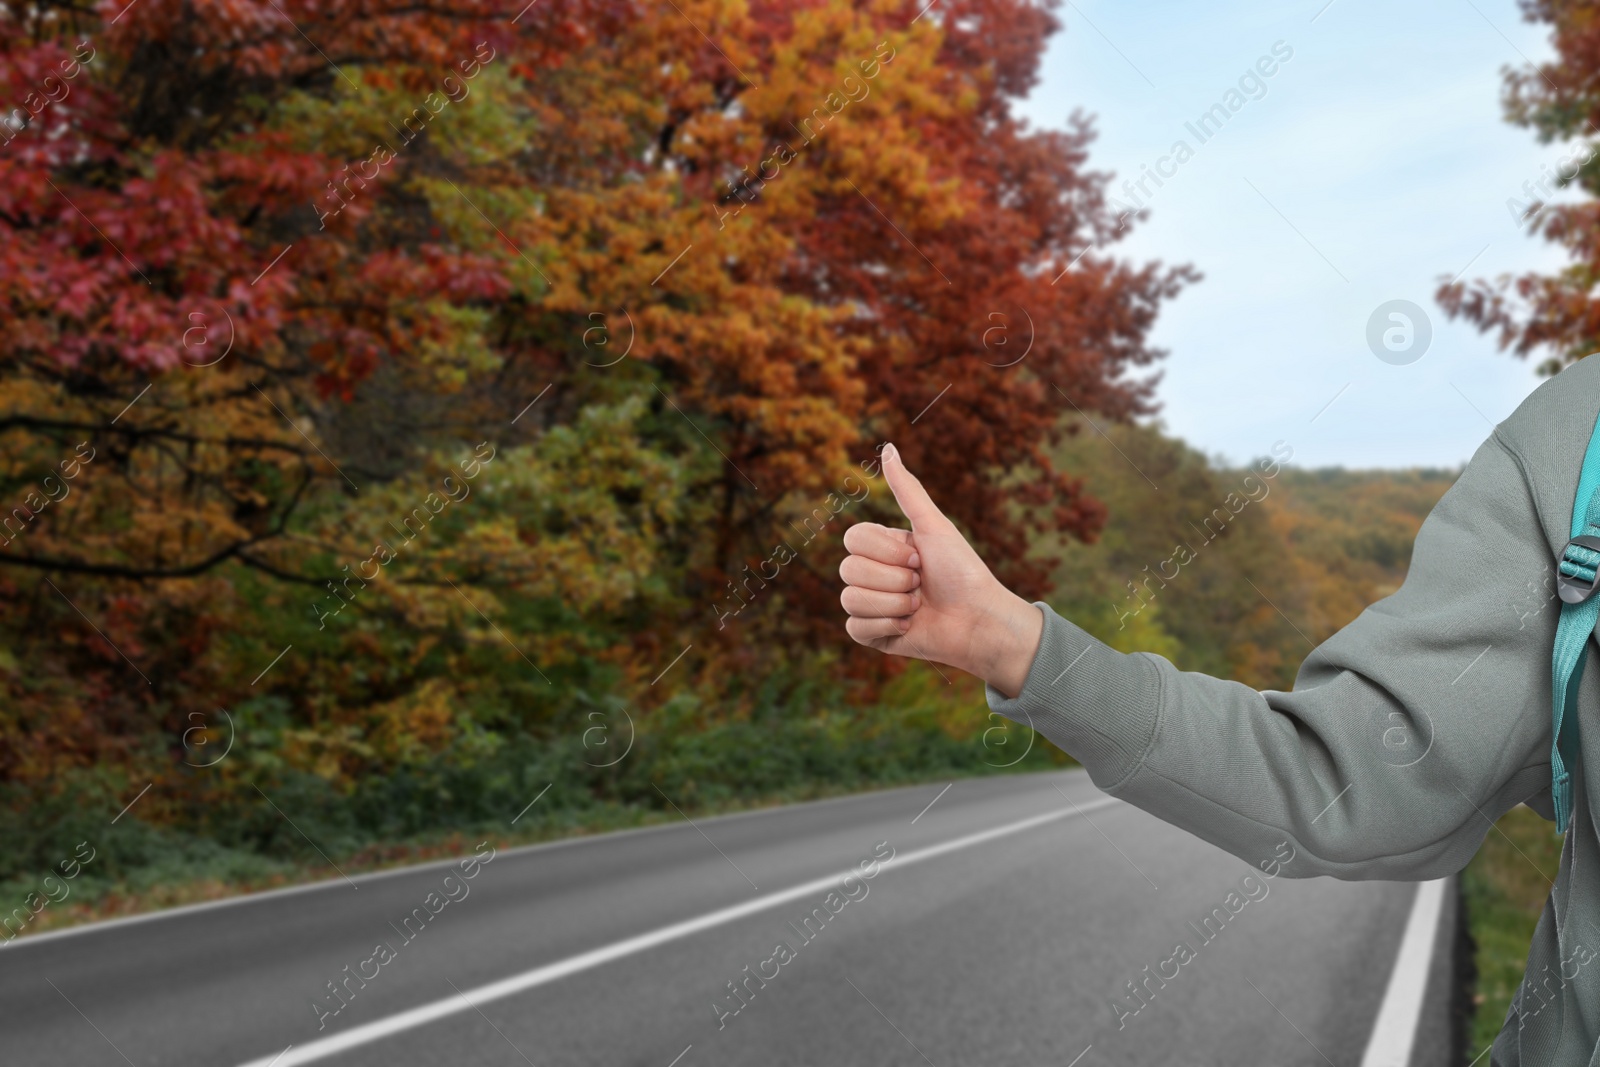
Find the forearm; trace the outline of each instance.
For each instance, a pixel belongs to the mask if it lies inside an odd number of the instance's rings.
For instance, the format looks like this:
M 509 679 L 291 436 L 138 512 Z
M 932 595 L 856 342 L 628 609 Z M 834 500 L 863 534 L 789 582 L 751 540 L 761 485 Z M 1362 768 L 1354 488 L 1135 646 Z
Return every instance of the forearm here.
M 1039 649 L 1046 619 L 1041 609 L 1002 587 L 998 587 L 995 602 L 982 623 L 975 628 L 973 639 L 973 660 L 969 670 L 1007 698 L 1014 697 L 1021 692 Z

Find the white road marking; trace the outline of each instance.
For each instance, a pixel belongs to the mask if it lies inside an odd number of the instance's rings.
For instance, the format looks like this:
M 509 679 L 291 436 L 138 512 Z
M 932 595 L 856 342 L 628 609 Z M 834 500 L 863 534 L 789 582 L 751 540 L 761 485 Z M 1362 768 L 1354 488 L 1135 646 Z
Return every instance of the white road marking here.
M 1422 1009 L 1445 892 L 1448 879 L 1437 879 L 1419 885 L 1373 1031 L 1361 1062 L 1361 1067 L 1408 1067 Z
M 464 998 L 479 1005 L 518 994 L 663 944 L 721 926 L 791 901 L 835 888 L 844 876 L 858 873 L 854 869 L 839 872 L 631 937 L 465 991 L 465 996 L 444 998 L 302 1045 L 278 1060 L 279 1067 L 291 1067 L 314 1062 L 471 1009 Z M 908 866 L 1120 802 L 1108 796 L 1089 803 L 1035 816 L 895 856 L 879 864 L 882 870 Z M 261 1057 L 241 1067 L 271 1067 L 273 1060 Z

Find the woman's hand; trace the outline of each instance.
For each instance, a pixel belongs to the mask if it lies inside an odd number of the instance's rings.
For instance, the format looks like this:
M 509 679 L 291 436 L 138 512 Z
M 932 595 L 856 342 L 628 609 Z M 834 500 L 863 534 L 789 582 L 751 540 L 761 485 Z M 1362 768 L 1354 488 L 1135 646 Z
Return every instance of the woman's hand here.
M 845 627 L 853 640 L 887 653 L 944 663 L 978 676 L 1009 697 L 1015 697 L 1024 684 L 1042 635 L 1043 617 L 1039 610 L 1001 585 L 950 520 L 943 515 L 914 476 L 905 467 L 892 443 L 882 450 L 884 476 L 912 529 L 894 529 L 871 523 L 855 524 L 845 532 L 844 543 L 849 554 L 839 568 L 846 585 L 840 600 L 849 617 Z

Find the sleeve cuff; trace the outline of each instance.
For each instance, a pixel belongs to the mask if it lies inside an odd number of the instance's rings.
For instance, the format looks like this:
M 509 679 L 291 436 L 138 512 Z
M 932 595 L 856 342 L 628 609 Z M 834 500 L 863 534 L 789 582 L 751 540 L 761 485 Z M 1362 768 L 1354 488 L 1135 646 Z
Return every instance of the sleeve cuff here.
M 1021 692 L 1013 699 L 986 685 L 988 708 L 1010 720 L 1029 725 L 1079 761 L 1099 788 L 1114 788 L 1138 767 L 1158 725 L 1161 697 L 1161 675 L 1143 654 L 1122 654 L 1055 612 L 1047 603 L 1034 602 L 1045 620 L 1040 645 Z

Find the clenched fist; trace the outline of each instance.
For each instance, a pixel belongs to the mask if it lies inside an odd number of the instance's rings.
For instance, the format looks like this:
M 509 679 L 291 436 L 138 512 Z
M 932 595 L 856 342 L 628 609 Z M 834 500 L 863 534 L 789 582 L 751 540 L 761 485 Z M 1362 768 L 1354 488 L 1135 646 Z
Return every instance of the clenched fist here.
M 892 443 L 883 449 L 883 474 L 911 530 L 894 529 L 871 523 L 855 524 L 844 533 L 847 552 L 839 573 L 846 584 L 840 600 L 849 617 L 846 630 L 855 641 L 890 654 L 941 662 L 978 676 L 1010 698 L 1020 692 L 1037 650 L 1044 621 L 1039 610 L 1001 585 L 950 520 L 943 515 L 916 478 L 905 467 Z

